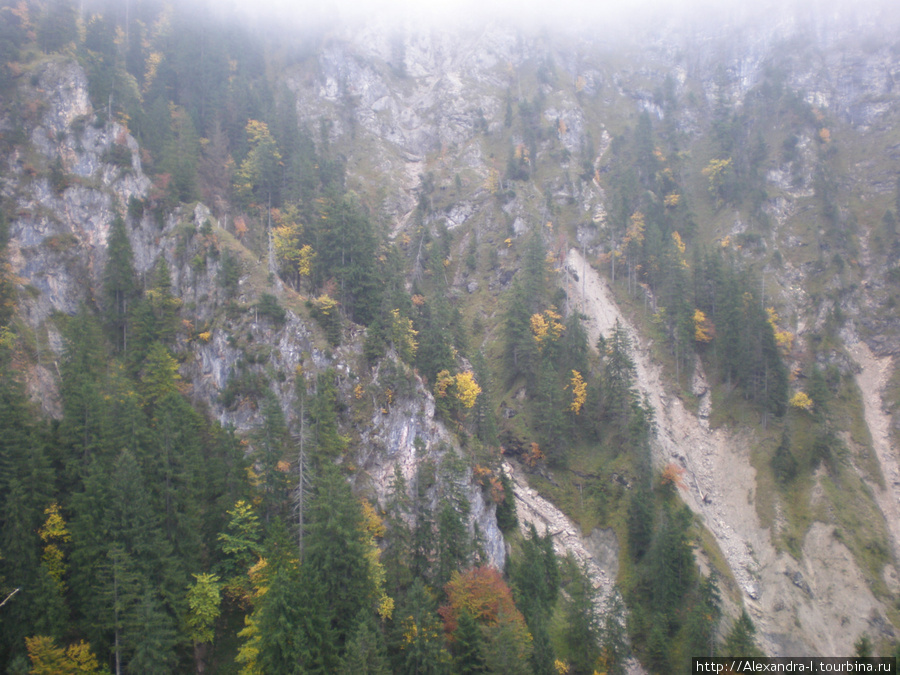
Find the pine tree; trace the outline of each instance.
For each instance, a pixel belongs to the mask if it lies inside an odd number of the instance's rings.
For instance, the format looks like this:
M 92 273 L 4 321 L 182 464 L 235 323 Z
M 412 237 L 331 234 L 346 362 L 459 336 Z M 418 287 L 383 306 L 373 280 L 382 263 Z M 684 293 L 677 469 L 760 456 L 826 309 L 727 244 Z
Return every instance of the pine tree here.
M 231 189 L 233 161 L 230 155 L 228 139 L 220 119 L 217 116 L 208 132 L 207 141 L 201 144 L 201 153 L 198 167 L 198 178 L 201 196 L 219 216 L 225 207 Z
M 791 444 L 789 431 L 785 429 L 780 442 L 774 453 L 770 462 L 774 476 L 777 482 L 783 485 L 791 482 L 797 476 L 798 470 L 798 463 L 790 449 Z
M 603 402 L 604 414 L 609 418 L 621 429 L 626 425 L 637 396 L 634 386 L 635 366 L 630 354 L 631 350 L 631 341 L 625 329 L 616 321 L 612 333 L 598 346 L 604 357 L 603 373 L 602 377 L 604 401 Z
M 133 302 L 136 290 L 133 263 L 133 253 L 126 229 L 125 221 L 117 215 L 111 224 L 107 247 L 107 260 L 104 272 L 104 292 L 106 299 L 107 320 L 112 330 L 115 348 L 121 352 L 127 352 L 127 319 L 131 303 Z
M 151 415 L 156 414 L 158 405 L 165 399 L 173 395 L 177 395 L 178 390 L 177 383 L 181 378 L 178 372 L 178 363 L 161 342 L 154 342 L 148 349 L 141 372 L 141 392 L 144 406 Z
M 429 460 L 417 463 L 413 489 L 413 524 L 412 539 L 411 568 L 414 578 L 432 579 L 434 571 L 432 563 L 436 546 L 436 529 L 428 497 L 428 487 L 435 479 L 433 464 Z
M 96 321 L 84 309 L 71 319 L 66 331 L 66 345 L 61 368 L 61 392 L 63 400 L 63 419 L 60 425 L 59 437 L 69 450 L 70 457 L 68 471 L 72 478 L 77 477 L 87 467 L 94 453 L 102 454 L 106 449 L 102 441 L 102 417 L 105 406 L 102 398 L 100 382 L 104 361 L 102 336 Z
M 436 613 L 434 596 L 418 576 L 414 581 L 395 615 L 393 640 L 395 660 L 393 672 L 403 675 L 446 675 L 452 672 L 451 667 L 450 656 L 445 647 L 443 629 Z
M 349 486 L 333 465 L 327 464 L 320 469 L 308 509 L 308 525 L 304 540 L 303 577 L 311 595 L 322 609 L 330 627 L 330 632 L 336 652 L 344 645 L 360 612 L 373 606 L 376 589 L 371 587 L 362 533 L 363 521 L 360 506 L 352 494 Z
M 510 291 L 504 319 L 505 354 L 507 370 L 511 379 L 521 374 L 527 375 L 533 371 L 538 356 L 536 344 L 533 339 L 530 327 L 530 319 L 532 314 L 528 297 L 525 289 L 516 276 Z
M 97 589 L 97 599 L 102 612 L 91 617 L 95 625 L 99 623 L 105 631 L 112 634 L 112 644 L 111 649 L 115 664 L 114 675 L 121 675 L 125 664 L 133 647 L 132 638 L 132 628 L 139 629 L 135 617 L 140 595 L 141 578 L 131 557 L 122 545 L 114 544 L 108 548 L 108 556 L 98 571 L 98 579 L 101 585 Z
M 314 667 L 307 671 L 301 670 L 301 664 L 304 660 L 301 628 L 302 624 L 302 612 L 308 611 L 303 600 L 298 573 L 288 564 L 278 565 L 270 577 L 267 590 L 254 614 L 254 623 L 258 631 L 259 639 L 257 643 L 258 653 L 255 664 L 261 673 L 282 673 L 289 675 L 305 672 L 315 672 Z
M 493 381 L 482 350 L 478 350 L 472 360 L 472 364 L 476 381 L 480 384 L 482 391 L 481 395 L 477 398 L 474 411 L 474 417 L 476 433 L 480 441 L 487 446 L 496 446 L 498 442 L 498 436 L 497 423 L 492 400 L 492 391 Z
M 381 559 L 385 567 L 387 589 L 390 595 L 395 596 L 403 589 L 409 587 L 413 580 L 412 559 L 413 548 L 412 541 L 412 532 L 409 526 L 412 515 L 413 504 L 408 492 L 408 487 L 399 466 L 395 466 L 395 471 L 389 489 L 389 495 L 385 510 L 385 522 L 387 530 Z
M 645 485 L 639 485 L 637 490 L 632 493 L 629 503 L 627 516 L 628 534 L 628 544 L 630 555 L 636 562 L 640 561 L 650 548 L 653 524 L 653 497 Z
M 560 580 L 559 567 L 549 532 L 542 537 L 537 532 L 532 522 L 522 545 L 522 556 L 512 564 L 511 579 L 516 593 L 517 605 L 522 611 L 529 624 L 536 619 L 549 619 L 557 598 Z
M 146 291 L 143 299 L 136 303 L 130 323 L 132 327 L 132 336 L 127 356 L 130 372 L 136 375 L 144 366 L 144 362 L 154 344 L 158 342 L 164 346 L 172 345 L 178 325 L 178 313 L 181 306 L 181 300 L 173 295 L 170 271 L 165 259 L 161 257 L 154 269 L 150 286 Z
M 133 616 L 129 618 L 126 640 L 130 645 L 131 654 L 128 663 L 128 672 L 151 675 L 165 675 L 174 671 L 178 660 L 175 651 L 178 640 L 178 636 L 173 618 L 166 612 L 155 592 L 150 587 L 145 586 L 133 609 Z
M 742 609 L 741 614 L 734 622 L 720 650 L 721 656 L 759 656 L 763 655 L 756 643 L 755 638 L 756 629 L 746 610 Z
M 681 609 L 684 595 L 694 582 L 695 567 L 688 537 L 691 516 L 686 507 L 666 502 L 663 509 L 649 549 L 646 554 L 647 562 L 646 574 L 648 579 L 653 606 L 661 613 L 672 621 Z
M 589 373 L 588 362 L 589 351 L 587 334 L 582 323 L 582 316 L 576 312 L 572 312 L 565 322 L 565 329 L 559 341 L 559 346 L 557 362 L 557 371 L 563 373 L 568 373 L 575 370 L 581 373 Z
M 332 460 L 343 452 L 347 444 L 347 440 L 339 434 L 338 425 L 338 393 L 335 383 L 335 373 L 331 368 L 319 374 L 316 381 L 316 391 L 310 412 L 310 419 L 314 448 L 314 459 L 316 463 Z
M 351 193 L 342 198 L 330 201 L 320 221 L 314 246 L 317 255 L 313 268 L 313 280 L 316 285 L 321 285 L 332 276 L 338 285 L 340 303 L 353 321 L 366 325 L 372 321 L 381 303 L 382 286 L 379 280 L 377 248 L 378 244 L 373 226 L 355 196 Z
M 434 292 L 424 304 L 420 306 L 415 314 L 415 327 L 418 333 L 418 345 L 415 362 L 418 369 L 429 382 L 435 382 L 439 372 L 453 369 L 455 364 L 449 307 L 440 290 Z
M 565 458 L 565 449 L 563 445 L 565 437 L 565 426 L 567 403 L 562 386 L 548 359 L 540 359 L 535 385 L 533 389 L 533 399 L 535 403 L 535 423 L 539 433 L 540 446 L 551 465 L 563 465 Z
M 244 206 L 255 205 L 262 208 L 269 208 L 280 205 L 279 192 L 281 170 L 280 165 L 282 157 L 275 139 L 271 134 L 266 123 L 252 119 L 247 122 L 246 133 L 250 148 L 235 176 L 234 189 L 235 195 Z
M 626 609 L 618 589 L 614 589 L 607 598 L 605 611 L 601 619 L 600 631 L 601 649 L 601 660 L 608 675 L 624 675 L 626 661 L 629 655 L 626 625 Z
M 291 441 L 280 403 L 270 390 L 264 400 L 262 411 L 263 422 L 253 435 L 254 446 L 252 457 L 258 470 L 263 520 L 267 523 L 276 515 L 281 515 L 284 509 L 287 493 L 289 462 L 287 458 Z
M 480 628 L 469 611 L 464 608 L 460 613 L 458 618 L 457 629 L 454 634 L 453 650 L 455 657 L 455 672 L 465 675 L 488 672 L 483 653 L 483 638 Z
M 557 600 L 560 580 L 559 566 L 553 547 L 552 539 L 548 533 L 540 537 L 532 523 L 522 545 L 522 555 L 511 566 L 510 578 L 514 588 L 517 606 L 521 609 L 533 638 L 533 649 L 531 657 L 531 665 L 535 675 L 551 675 L 556 671 L 553 667 L 554 660 L 554 651 L 550 639 L 548 626 Z
M 162 169 L 171 176 L 171 188 L 180 202 L 190 202 L 195 199 L 198 191 L 197 182 L 197 166 L 200 153 L 200 141 L 192 119 L 185 109 L 172 103 L 169 107 L 170 129 L 160 164 Z
M 147 446 L 149 450 L 142 459 L 154 496 L 154 509 L 162 518 L 162 530 L 171 545 L 183 574 L 199 567 L 202 552 L 201 507 L 203 466 L 200 440 L 201 422 L 199 416 L 179 393 L 172 391 L 158 400 L 154 410 Z
M 48 5 L 38 25 L 37 35 L 39 44 L 44 53 L 48 53 L 59 50 L 69 43 L 77 39 L 76 9 L 70 0 L 52 0 Z
M 566 589 L 569 597 L 565 607 L 566 628 L 563 634 L 563 639 L 572 673 L 588 675 L 593 672 L 600 654 L 600 627 L 594 603 L 594 597 L 592 585 L 585 572 L 571 559 L 566 563 L 571 580 Z
M 715 656 L 716 631 L 721 614 L 721 601 L 717 584 L 713 575 L 701 579 L 696 589 L 695 598 L 683 621 L 683 639 L 679 641 L 679 648 L 682 662 L 687 667 L 690 663 L 691 658 L 697 656 Z
M 365 616 L 359 620 L 356 628 L 348 641 L 345 655 L 342 659 L 338 675 L 387 675 L 391 673 L 387 657 L 384 637 L 370 616 Z
M 471 551 L 471 544 L 464 520 L 468 515 L 469 507 L 468 502 L 463 501 L 456 506 L 453 499 L 447 499 L 439 513 L 437 524 L 437 566 L 435 582 L 439 588 L 449 581 L 453 573 L 465 567 L 468 563 Z

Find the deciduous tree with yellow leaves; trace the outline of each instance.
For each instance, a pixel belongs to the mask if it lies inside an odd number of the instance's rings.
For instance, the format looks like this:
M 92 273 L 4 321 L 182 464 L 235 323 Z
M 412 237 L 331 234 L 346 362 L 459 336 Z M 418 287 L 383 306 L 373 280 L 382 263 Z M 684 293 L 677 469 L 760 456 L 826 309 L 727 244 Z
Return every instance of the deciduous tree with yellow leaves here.
M 586 400 L 587 384 L 579 371 L 572 369 L 572 376 L 569 384 L 566 389 L 571 388 L 573 397 L 569 407 L 570 411 L 578 415 Z
M 696 309 L 693 316 L 694 330 L 694 337 L 695 341 L 704 344 L 711 342 L 715 336 L 715 327 L 702 310 Z

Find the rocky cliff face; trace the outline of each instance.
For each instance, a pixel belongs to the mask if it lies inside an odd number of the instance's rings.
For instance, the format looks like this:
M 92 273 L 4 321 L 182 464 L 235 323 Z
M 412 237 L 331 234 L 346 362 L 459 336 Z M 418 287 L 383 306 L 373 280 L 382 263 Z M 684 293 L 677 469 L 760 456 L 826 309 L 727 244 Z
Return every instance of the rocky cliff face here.
M 173 293 L 186 305 L 189 325 L 179 334 L 180 370 L 192 400 L 211 412 L 220 422 L 246 434 L 261 422 L 256 399 L 248 394 L 225 406 L 220 396 L 232 380 L 252 372 L 280 373 L 271 386 L 291 423 L 296 416 L 294 393 L 297 377 L 311 378 L 330 367 L 337 373 L 342 395 L 349 399 L 358 375 L 353 374 L 363 335 L 356 331 L 348 344 L 334 351 L 325 347 L 315 323 L 303 312 L 287 309 L 284 323 L 276 323 L 252 310 L 230 319 L 222 315 L 227 296 L 218 279 L 225 250 L 241 259 L 244 272 L 233 301 L 251 308 L 268 282 L 266 265 L 250 256 L 223 229 L 203 204 L 176 210 L 160 221 L 127 207 L 150 196 L 150 181 L 142 171 L 137 143 L 121 124 L 97 122 L 88 100 L 86 74 L 75 62 L 60 60 L 43 64 L 28 97 L 39 113 L 30 130 L 32 155 L 13 156 L 4 191 L 18 206 L 10 228 L 10 263 L 21 282 L 20 307 L 22 316 L 36 336 L 36 359 L 28 376 L 29 391 L 49 415 L 59 415 L 58 364 L 66 345 L 56 324 L 57 314 L 74 315 L 85 305 L 104 304 L 101 295 L 110 225 L 117 215 L 127 219 L 135 271 L 146 281 L 161 258 L 171 271 Z M 461 453 L 456 440 L 435 417 L 433 398 L 419 380 L 386 414 L 376 411 L 362 434 L 360 459 L 370 477 L 359 489 L 383 504 L 387 498 L 396 466 L 410 484 L 416 462 L 431 461 L 445 468 Z M 467 501 L 469 531 L 476 534 L 486 560 L 502 570 L 507 552 L 495 516 L 495 507 L 464 463 L 457 471 L 441 471 L 428 493 L 433 508 L 450 497 Z M 274 289 L 290 307 L 303 307 L 299 297 L 277 281 Z M 48 178 L 32 178 L 32 174 L 57 162 L 62 176 L 55 185 Z

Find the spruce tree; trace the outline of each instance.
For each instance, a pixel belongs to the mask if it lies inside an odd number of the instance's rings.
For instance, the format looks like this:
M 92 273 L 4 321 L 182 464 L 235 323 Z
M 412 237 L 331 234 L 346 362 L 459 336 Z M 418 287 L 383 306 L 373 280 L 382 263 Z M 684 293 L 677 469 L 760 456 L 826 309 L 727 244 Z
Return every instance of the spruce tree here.
M 731 629 L 725 639 L 720 650 L 721 656 L 763 656 L 762 652 L 757 645 L 755 639 L 756 630 L 752 620 L 743 608 L 741 614 L 734 622 Z
M 307 532 L 304 537 L 304 553 L 301 571 L 309 592 L 321 609 L 328 621 L 330 634 L 317 636 L 318 640 L 333 640 L 334 651 L 338 652 L 346 641 L 360 612 L 374 606 L 374 589 L 370 582 L 362 533 L 363 523 L 360 505 L 351 492 L 348 484 L 333 465 L 327 464 L 320 469 L 309 504 Z
M 259 637 L 257 661 L 256 665 L 263 673 L 282 673 L 289 675 L 307 672 L 301 669 L 301 663 L 304 659 L 301 628 L 304 606 L 298 572 L 288 564 L 279 564 L 270 576 L 267 590 L 254 614 Z
M 477 673 L 486 673 L 487 669 L 483 652 L 483 637 L 479 626 L 469 611 L 464 608 L 459 614 L 457 621 L 457 628 L 453 635 L 454 639 L 453 647 L 455 666 L 455 671 L 461 675 L 473 675 Z
M 385 523 L 387 530 L 381 556 L 381 561 L 385 568 L 386 578 L 386 591 L 393 597 L 411 584 L 413 579 L 412 562 L 413 545 L 412 540 L 412 532 L 409 525 L 412 515 L 413 504 L 409 494 L 407 484 L 399 466 L 395 465 L 394 476 L 390 485 L 385 516 Z
M 504 320 L 505 355 L 507 371 L 511 380 L 521 374 L 528 376 L 533 372 L 538 356 L 537 349 L 530 329 L 531 309 L 531 304 L 525 288 L 519 281 L 518 276 L 513 280 L 512 288 L 508 293 L 508 298 Z
M 313 444 L 315 449 L 314 454 L 314 463 L 319 463 L 331 461 L 342 453 L 346 447 L 348 441 L 339 434 L 338 423 L 338 408 L 339 404 L 338 391 L 335 385 L 335 370 L 329 369 L 319 374 L 316 381 L 316 391 L 310 411 L 310 420 Z
M 585 572 L 571 558 L 567 564 L 571 580 L 567 587 L 568 599 L 565 608 L 565 630 L 563 634 L 563 641 L 566 647 L 571 668 L 571 672 L 580 675 L 593 673 L 600 654 L 600 627 L 594 603 L 594 594 L 592 585 Z
M 133 673 L 140 673 L 148 675 L 166 675 L 174 671 L 178 662 L 176 648 L 179 638 L 173 617 L 166 612 L 163 605 L 152 588 L 145 585 L 133 608 L 133 615 L 129 617 L 127 637 L 131 653 L 128 663 L 128 672 Z
M 291 443 L 289 433 L 279 401 L 272 392 L 268 391 L 264 400 L 262 411 L 263 422 L 253 435 L 253 447 L 252 458 L 259 474 L 259 488 L 261 492 L 261 503 L 263 519 L 267 523 L 276 515 L 282 515 L 287 497 L 287 474 L 284 467 Z
M 131 302 L 133 301 L 136 290 L 132 248 L 128 236 L 124 219 L 117 215 L 112 222 L 107 243 L 107 261 L 104 269 L 103 286 L 105 298 L 107 321 L 112 329 L 116 349 L 122 353 L 127 349 L 127 326 L 126 322 Z
M 339 675 L 390 675 L 391 671 L 388 663 L 384 637 L 371 616 L 364 614 L 358 622 L 356 628 L 348 641 L 345 654 L 341 661 Z
M 471 542 L 465 523 L 469 508 L 468 502 L 463 501 L 456 506 L 453 499 L 447 499 L 439 513 L 437 525 L 437 566 L 435 582 L 437 586 L 441 587 L 449 581 L 453 572 L 457 571 L 467 566 L 471 552 Z
M 180 393 L 170 392 L 159 400 L 155 408 L 148 446 L 149 451 L 143 459 L 154 499 L 154 510 L 162 516 L 162 529 L 175 554 L 184 573 L 199 568 L 202 548 L 201 515 L 201 482 L 204 471 L 200 441 L 201 420 Z
M 79 477 L 86 468 L 95 453 L 105 454 L 106 447 L 102 440 L 102 416 L 105 408 L 100 381 L 105 360 L 101 333 L 96 321 L 88 313 L 85 308 L 68 323 L 65 331 L 66 343 L 61 369 L 61 391 L 63 402 L 63 418 L 60 424 L 59 436 L 61 441 L 69 450 L 69 474 L 72 479 Z
M 601 619 L 600 631 L 601 647 L 601 659 L 608 675 L 624 675 L 626 661 L 630 653 L 628 643 L 626 620 L 626 608 L 619 592 L 616 587 L 608 596 L 604 613 Z
M 395 614 L 394 631 L 392 639 L 394 658 L 394 672 L 400 675 L 447 675 L 452 672 L 450 656 L 445 647 L 443 628 L 436 612 L 434 596 L 421 579 L 417 576 Z

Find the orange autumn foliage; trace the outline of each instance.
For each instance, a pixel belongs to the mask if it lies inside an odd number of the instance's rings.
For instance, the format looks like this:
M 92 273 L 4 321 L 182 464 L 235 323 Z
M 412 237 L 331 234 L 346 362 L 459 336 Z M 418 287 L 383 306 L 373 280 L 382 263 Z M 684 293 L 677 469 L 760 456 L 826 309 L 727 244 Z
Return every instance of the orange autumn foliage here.
M 663 486 L 667 486 L 672 485 L 680 489 L 686 489 L 683 476 L 685 472 L 684 468 L 673 463 L 669 463 L 663 470 L 660 480 L 660 484 Z
M 454 572 L 445 589 L 450 603 L 437 610 L 444 622 L 445 631 L 452 637 L 458 625 L 458 617 L 463 610 L 467 610 L 480 625 L 494 626 L 503 621 L 520 625 L 523 633 L 527 635 L 523 617 L 516 607 L 509 587 L 495 568 L 488 566 L 479 566 L 462 573 Z

